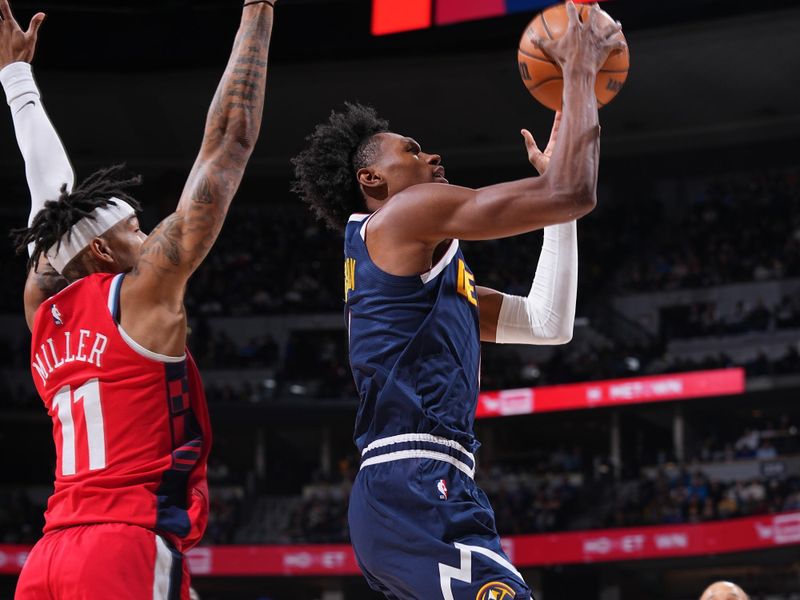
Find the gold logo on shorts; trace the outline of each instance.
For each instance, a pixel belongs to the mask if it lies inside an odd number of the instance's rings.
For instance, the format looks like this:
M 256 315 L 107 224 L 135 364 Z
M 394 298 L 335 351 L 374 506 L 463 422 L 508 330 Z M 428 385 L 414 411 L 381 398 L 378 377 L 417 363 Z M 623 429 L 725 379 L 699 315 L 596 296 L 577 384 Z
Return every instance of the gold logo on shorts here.
M 475 600 L 511 600 L 515 597 L 516 593 L 511 587 L 504 583 L 500 582 L 492 582 L 483 586 L 478 593 Z

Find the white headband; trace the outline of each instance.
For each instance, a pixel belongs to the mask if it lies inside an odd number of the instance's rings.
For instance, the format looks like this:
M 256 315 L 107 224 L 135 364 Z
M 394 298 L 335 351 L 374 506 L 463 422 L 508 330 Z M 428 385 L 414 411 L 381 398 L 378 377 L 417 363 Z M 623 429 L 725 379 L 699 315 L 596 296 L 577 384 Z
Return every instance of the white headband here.
M 59 242 L 47 250 L 46 256 L 52 266 L 61 274 L 69 262 L 77 256 L 83 249 L 87 247 L 94 238 L 101 236 L 122 221 L 135 215 L 135 210 L 125 201 L 112 197 L 107 206 L 96 208 L 89 216 L 85 217 L 73 225 L 70 231 L 62 236 Z

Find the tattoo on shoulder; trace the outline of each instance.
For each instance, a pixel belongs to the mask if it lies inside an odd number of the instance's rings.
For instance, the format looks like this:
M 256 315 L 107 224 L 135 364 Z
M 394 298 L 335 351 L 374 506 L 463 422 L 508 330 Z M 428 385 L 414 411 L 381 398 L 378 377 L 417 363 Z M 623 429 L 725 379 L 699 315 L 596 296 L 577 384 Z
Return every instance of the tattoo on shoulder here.
M 180 244 L 182 224 L 182 216 L 175 212 L 161 222 L 148 237 L 142 247 L 139 260 L 133 270 L 134 275 L 138 275 L 142 263 L 158 266 L 160 271 L 167 272 L 172 271 L 166 266 L 178 267 L 180 263 Z M 159 260 L 164 257 L 167 261 Z

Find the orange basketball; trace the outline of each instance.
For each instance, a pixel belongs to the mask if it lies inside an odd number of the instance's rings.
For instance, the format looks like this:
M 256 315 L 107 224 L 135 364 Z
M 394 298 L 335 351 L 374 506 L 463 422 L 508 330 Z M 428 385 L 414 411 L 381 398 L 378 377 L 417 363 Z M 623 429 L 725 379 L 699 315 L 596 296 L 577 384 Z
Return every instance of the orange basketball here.
M 568 24 L 568 16 L 565 4 L 558 4 L 547 9 L 540 13 L 530 22 L 521 39 L 518 52 L 518 58 L 521 77 L 528 91 L 541 103 L 552 110 L 560 110 L 562 103 L 563 79 L 560 67 L 534 43 L 535 38 L 548 39 L 557 39 L 565 34 Z M 599 107 L 603 107 L 613 100 L 623 86 L 627 78 L 629 67 L 629 53 L 627 48 L 612 52 L 598 74 L 595 87 Z M 576 5 L 581 22 L 585 22 L 588 18 L 591 7 L 584 4 Z M 600 10 L 600 26 L 613 20 L 606 12 Z M 620 32 L 615 35 L 624 40 L 624 35 Z

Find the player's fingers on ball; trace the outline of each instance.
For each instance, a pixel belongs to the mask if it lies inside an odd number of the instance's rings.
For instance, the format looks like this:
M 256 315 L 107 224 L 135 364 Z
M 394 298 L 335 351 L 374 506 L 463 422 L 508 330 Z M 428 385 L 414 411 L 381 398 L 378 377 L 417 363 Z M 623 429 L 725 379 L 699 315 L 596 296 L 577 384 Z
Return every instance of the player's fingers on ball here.
M 578 27 L 580 23 L 578 12 L 576 7 L 573 1 L 569 0 L 566 4 L 566 9 L 568 16 L 568 27 L 573 28 Z
M 607 26 L 605 30 L 604 34 L 605 40 L 613 36 L 622 31 L 622 26 L 620 21 L 615 21 L 615 22 Z
M 553 41 L 546 38 L 541 37 L 537 35 L 533 35 L 529 40 L 538 48 L 548 54 L 548 50 L 552 45 Z
M 612 40 L 610 46 L 610 51 L 613 52 L 622 51 L 627 50 L 628 46 L 627 42 L 623 39 L 619 39 L 615 40 Z
M 598 4 L 595 3 L 590 6 L 588 23 L 590 30 L 596 31 L 597 29 L 598 21 L 601 9 L 600 9 Z

